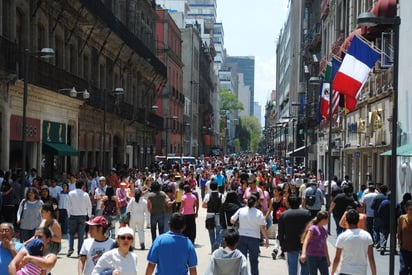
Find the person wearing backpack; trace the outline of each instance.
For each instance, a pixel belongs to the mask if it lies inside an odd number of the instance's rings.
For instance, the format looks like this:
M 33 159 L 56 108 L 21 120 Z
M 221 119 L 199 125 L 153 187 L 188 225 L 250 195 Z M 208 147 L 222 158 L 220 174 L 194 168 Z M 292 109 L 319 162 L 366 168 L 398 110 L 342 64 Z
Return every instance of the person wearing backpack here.
M 205 195 L 204 202 L 203 200 L 202 207 L 207 209 L 206 224 L 206 228 L 208 229 L 211 247 L 211 252 L 219 248 L 221 241 L 221 234 L 220 216 L 219 212 L 222 206 L 222 194 L 218 192 L 218 187 L 216 181 L 212 179 L 209 186 L 211 190 L 211 192 Z
M 317 184 L 316 180 L 310 180 L 308 184 L 309 185 L 305 190 L 303 193 L 302 198 L 302 208 L 305 208 L 309 210 L 311 214 L 312 219 L 316 217 L 318 211 L 320 211 L 322 206 L 324 203 L 324 196 L 322 191 L 318 188 L 317 189 Z

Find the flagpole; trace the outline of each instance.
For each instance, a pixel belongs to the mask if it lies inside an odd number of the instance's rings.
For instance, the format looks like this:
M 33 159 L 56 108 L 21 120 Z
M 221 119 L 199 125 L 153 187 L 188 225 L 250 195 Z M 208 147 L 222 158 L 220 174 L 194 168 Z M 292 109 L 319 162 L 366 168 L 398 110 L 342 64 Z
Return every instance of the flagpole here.
M 328 145 L 328 176 L 329 180 L 328 185 L 327 203 L 326 207 L 329 212 L 331 201 L 331 195 L 332 189 L 331 185 L 333 176 L 333 172 L 332 145 L 332 119 L 333 115 L 332 112 L 333 108 L 332 97 L 332 79 L 330 84 L 329 101 L 329 124 Z M 328 229 L 330 235 L 331 233 L 331 220 L 329 217 L 328 222 Z

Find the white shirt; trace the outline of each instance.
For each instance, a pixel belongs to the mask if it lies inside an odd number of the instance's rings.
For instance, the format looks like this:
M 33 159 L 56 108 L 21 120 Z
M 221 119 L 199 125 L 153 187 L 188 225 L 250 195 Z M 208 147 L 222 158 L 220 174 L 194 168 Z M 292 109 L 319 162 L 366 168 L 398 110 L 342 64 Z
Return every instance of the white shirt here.
M 103 254 L 103 253 L 108 251 L 111 250 L 112 246 L 115 241 L 114 239 L 110 238 L 104 241 L 94 241 L 96 240 L 92 238 L 89 238 L 85 239 L 81 248 L 80 253 L 81 256 L 86 256 L 86 260 L 85 262 L 83 274 L 91 274 L 94 267 L 99 259 Z
M 57 186 L 52 187 L 54 186 L 49 186 L 49 192 L 51 197 L 57 198 L 59 193 L 63 190 L 61 186 L 55 185 Z
M 367 274 L 367 270 L 368 256 L 367 257 L 368 246 L 374 244 L 370 234 L 366 231 L 361 229 L 355 228 L 357 229 L 348 229 L 339 235 L 336 242 L 336 247 L 342 249 L 342 259 L 341 264 L 340 273 L 349 274 L 355 274 L 360 275 Z
M 68 210 L 68 218 L 72 215 L 79 216 L 86 216 L 86 215 L 90 217 L 92 208 L 90 199 L 89 195 L 82 190 L 80 189 L 76 189 L 74 190 L 69 192 L 69 202 L 67 212 Z
M 147 208 L 147 202 L 145 198 L 141 197 L 140 198 L 138 203 L 136 203 L 135 199 L 133 196 L 127 204 L 126 213 L 129 212 L 131 213 L 131 219 L 135 219 L 133 218 L 140 219 L 138 218 L 143 219 L 145 214 L 147 215 L 149 214 Z
M 263 214 L 260 210 L 253 207 L 250 208 L 246 206 L 237 210 L 235 214 L 230 219 L 235 221 L 239 219 L 239 235 L 243 236 L 256 238 L 260 239 L 260 225 L 266 225 L 266 222 L 264 218 Z
M 101 256 L 93 270 L 92 275 L 97 275 L 104 270 L 111 268 L 118 269 L 121 275 L 136 275 L 138 271 L 137 270 L 137 256 L 133 252 L 129 252 L 126 257 L 120 255 L 117 248 L 115 248 L 105 253 Z

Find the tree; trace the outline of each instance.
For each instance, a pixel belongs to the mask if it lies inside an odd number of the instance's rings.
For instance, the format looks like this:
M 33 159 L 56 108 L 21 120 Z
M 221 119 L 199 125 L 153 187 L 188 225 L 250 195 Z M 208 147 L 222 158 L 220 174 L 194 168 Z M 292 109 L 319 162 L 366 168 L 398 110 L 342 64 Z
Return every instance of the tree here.
M 241 117 L 241 128 L 245 130 L 244 131 L 248 133 L 249 138 L 248 143 L 248 149 L 253 152 L 257 152 L 259 145 L 261 137 L 261 127 L 259 122 L 257 118 L 256 117 L 248 116 L 243 116 L 245 117 Z M 240 130 L 239 137 L 240 138 L 242 138 L 242 134 Z M 242 139 L 241 141 L 241 145 L 245 145 L 243 144 L 242 143 Z M 241 146 L 243 150 L 245 147 Z
M 221 114 L 226 115 L 226 113 L 224 112 L 229 112 L 237 110 L 243 110 L 244 108 L 242 103 L 238 100 L 237 95 L 230 91 L 230 90 L 222 88 L 220 92 L 220 101 L 221 99 L 220 108 L 220 112 Z

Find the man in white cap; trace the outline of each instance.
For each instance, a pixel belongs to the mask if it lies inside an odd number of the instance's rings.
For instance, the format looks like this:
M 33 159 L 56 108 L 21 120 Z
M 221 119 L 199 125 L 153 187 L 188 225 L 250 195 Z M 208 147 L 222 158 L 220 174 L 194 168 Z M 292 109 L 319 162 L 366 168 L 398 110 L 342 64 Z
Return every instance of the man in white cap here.
M 106 193 L 107 186 L 106 182 L 106 178 L 104 176 L 100 176 L 102 177 L 99 177 L 99 183 L 97 188 L 95 189 L 94 194 L 94 198 L 96 201 L 96 216 L 102 214 L 103 209 L 101 209 L 101 204 L 104 197 Z

